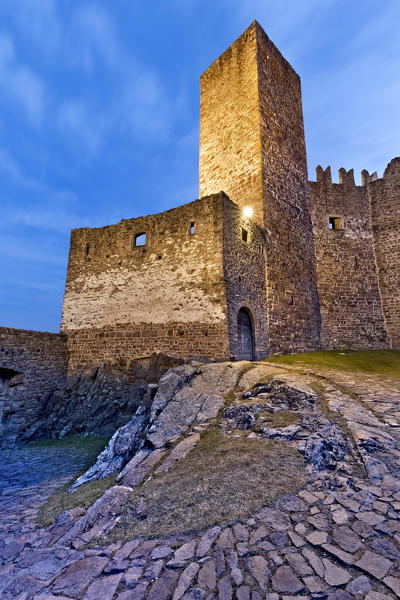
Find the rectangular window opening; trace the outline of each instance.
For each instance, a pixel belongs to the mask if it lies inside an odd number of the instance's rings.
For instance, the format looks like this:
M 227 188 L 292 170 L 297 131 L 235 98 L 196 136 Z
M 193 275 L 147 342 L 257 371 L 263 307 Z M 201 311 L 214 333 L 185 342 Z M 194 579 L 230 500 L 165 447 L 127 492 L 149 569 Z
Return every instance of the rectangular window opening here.
M 134 239 L 134 247 L 145 246 L 146 244 L 146 233 L 142 232 L 142 233 L 135 234 Z
M 190 235 L 194 235 L 195 231 L 195 222 L 192 221 L 190 224 Z
M 242 227 L 241 233 L 242 241 L 248 243 L 248 240 L 249 236 L 248 231 L 244 228 Z
M 337 217 L 331 216 L 329 218 L 329 228 L 332 230 L 339 230 L 343 229 L 343 221 L 341 217 Z

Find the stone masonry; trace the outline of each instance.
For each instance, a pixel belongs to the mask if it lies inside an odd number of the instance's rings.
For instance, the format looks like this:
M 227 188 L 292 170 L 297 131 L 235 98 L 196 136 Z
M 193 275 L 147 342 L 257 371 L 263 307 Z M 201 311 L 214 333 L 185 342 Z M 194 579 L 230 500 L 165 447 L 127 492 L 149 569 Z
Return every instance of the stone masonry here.
M 10 446 L 20 436 L 22 429 L 28 426 L 35 418 L 40 410 L 43 403 L 54 390 L 62 386 L 65 380 L 67 372 L 67 352 L 65 335 L 19 330 L 0 327 L 0 447 Z

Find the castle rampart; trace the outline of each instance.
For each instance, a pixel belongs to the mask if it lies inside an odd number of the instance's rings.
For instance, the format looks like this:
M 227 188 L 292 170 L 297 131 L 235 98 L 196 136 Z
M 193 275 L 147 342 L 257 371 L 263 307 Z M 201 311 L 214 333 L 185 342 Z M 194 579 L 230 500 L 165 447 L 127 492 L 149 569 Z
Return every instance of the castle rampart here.
M 40 412 L 42 404 L 50 394 L 64 383 L 67 373 L 68 358 L 67 351 L 67 339 L 65 335 L 0 327 L 0 438 L 1 446 L 6 447 L 13 444 L 23 431 L 28 428 Z
M 376 270 L 372 231 L 372 222 L 367 187 L 355 185 L 353 170 L 339 169 L 339 184 L 332 183 L 330 168 L 324 169 L 317 167 L 317 182 L 309 182 L 317 269 L 317 281 L 321 315 L 321 341 L 324 349 L 347 348 L 360 349 L 383 348 L 388 346 L 388 342 L 379 289 L 378 275 Z
M 371 178 L 367 187 L 372 217 L 372 226 L 376 261 L 379 277 L 380 292 L 389 340 L 392 348 L 400 348 L 400 158 L 395 158 L 390 162 L 385 171 L 383 178 L 379 179 Z
M 262 235 L 257 225 L 246 219 L 247 241 L 242 240 L 243 216 L 241 210 L 221 192 L 160 214 L 122 221 L 116 225 L 95 229 L 72 230 L 66 289 L 62 321 L 62 332 L 68 333 L 69 371 L 80 370 L 118 357 L 141 358 L 159 351 L 181 359 L 196 356 L 223 360 L 237 355 L 236 325 L 237 315 L 227 314 L 227 307 L 241 302 L 258 316 L 255 339 L 259 341 L 259 356 L 266 356 L 265 268 L 260 268 L 264 263 Z M 234 284 L 235 268 L 232 261 L 228 266 L 224 258 L 234 244 L 237 264 L 252 264 L 251 274 L 244 274 L 241 284 Z M 144 236 L 144 245 L 136 245 L 137 236 Z M 231 318 L 234 325 L 229 325 L 231 333 L 228 337 L 228 322 Z M 238 242 L 227 242 L 230 237 Z

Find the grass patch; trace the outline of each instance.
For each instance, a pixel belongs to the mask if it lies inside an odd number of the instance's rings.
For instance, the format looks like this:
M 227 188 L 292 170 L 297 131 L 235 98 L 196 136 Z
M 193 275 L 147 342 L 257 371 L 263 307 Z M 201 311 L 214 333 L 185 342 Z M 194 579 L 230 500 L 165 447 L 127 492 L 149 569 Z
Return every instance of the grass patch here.
M 39 527 L 44 527 L 53 524 L 55 518 L 61 513 L 67 510 L 80 506 L 87 509 L 110 487 L 115 483 L 115 475 L 102 480 L 90 482 L 82 485 L 72 494 L 67 493 L 67 490 L 76 478 L 76 476 L 64 486 L 57 489 L 43 505 L 39 509 L 37 522 Z
M 131 499 L 118 525 L 111 533 L 113 539 L 129 538 L 140 535 L 150 537 L 165 536 L 176 533 L 198 531 L 217 523 L 225 525 L 247 518 L 263 506 L 270 503 L 279 495 L 301 489 L 307 478 L 304 461 L 299 453 L 284 442 L 260 439 L 250 439 L 244 436 L 236 437 L 224 436 L 215 428 L 206 432 L 194 450 L 165 475 L 152 479 L 131 495 Z M 142 498 L 145 502 L 146 508 L 139 518 L 135 516 L 135 510 Z
M 293 411 L 283 409 L 273 413 L 266 413 L 267 418 L 272 427 L 277 428 L 284 427 L 300 423 L 302 420 L 299 415 L 299 414 Z M 263 416 L 261 412 L 259 416 Z
M 400 378 L 400 350 L 348 351 L 332 351 L 316 352 L 301 354 L 295 354 L 278 356 L 266 359 L 264 362 L 293 366 L 303 366 L 330 369 L 346 372 L 356 372 L 383 375 L 396 378 Z
M 63 511 L 80 506 L 87 508 L 97 499 L 114 483 L 115 477 L 111 477 L 100 481 L 91 482 L 83 485 L 72 494 L 68 494 L 67 490 L 75 479 L 86 471 L 94 462 L 98 455 L 103 449 L 109 440 L 109 437 L 97 436 L 82 436 L 78 434 L 74 434 L 61 439 L 48 439 L 32 442 L 27 445 L 30 447 L 54 447 L 67 450 L 72 449 L 76 449 L 85 450 L 87 454 L 85 464 L 81 472 L 74 475 L 72 479 L 62 487 L 57 489 L 39 509 L 37 522 L 39 527 L 51 525 L 56 517 Z
M 84 436 L 77 434 L 72 434 L 61 439 L 46 439 L 30 442 L 25 446 L 30 447 L 53 447 L 61 449 L 78 449 L 86 451 L 87 455 L 85 470 L 90 466 L 104 448 L 110 438 L 103 436 Z

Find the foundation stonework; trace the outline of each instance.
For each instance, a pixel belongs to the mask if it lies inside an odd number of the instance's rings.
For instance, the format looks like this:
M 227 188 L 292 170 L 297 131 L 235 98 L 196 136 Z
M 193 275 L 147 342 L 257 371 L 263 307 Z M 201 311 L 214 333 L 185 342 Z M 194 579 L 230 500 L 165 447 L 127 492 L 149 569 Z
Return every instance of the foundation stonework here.
M 0 327 L 0 447 L 7 447 L 13 444 L 38 416 L 44 403 L 53 392 L 64 385 L 67 374 L 68 357 L 66 344 L 67 336 L 60 334 L 22 330 Z
M 214 360 L 252 358 L 261 359 L 272 354 L 329 349 L 363 349 L 400 348 L 400 158 L 392 160 L 382 178 L 362 172 L 363 185 L 355 186 L 353 172 L 340 169 L 340 184 L 331 183 L 330 169 L 317 168 L 317 182 L 308 182 L 300 78 L 255 21 L 200 77 L 200 199 L 163 213 L 132 219 L 104 227 L 72 230 L 60 336 L 46 338 L 32 331 L 32 343 L 54 349 L 54 360 L 48 370 L 58 380 L 68 365 L 69 375 L 114 361 L 145 360 L 155 352 L 181 359 L 196 357 Z M 25 333 L 16 335 L 17 344 L 25 353 Z M 12 342 L 14 330 L 7 330 L 7 346 Z M 15 369 L 2 359 L 0 369 Z M 244 215 L 244 208 L 252 208 L 252 216 Z

